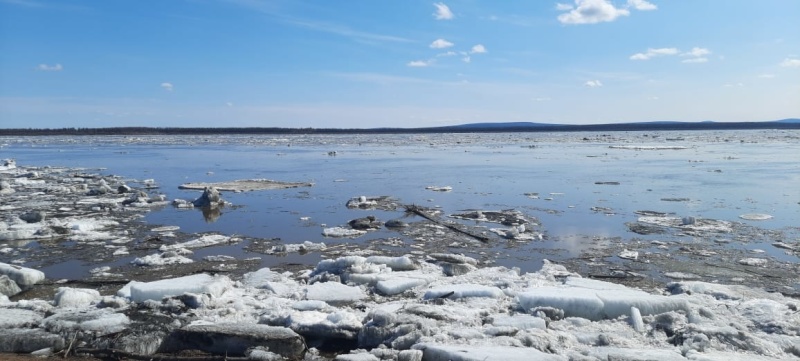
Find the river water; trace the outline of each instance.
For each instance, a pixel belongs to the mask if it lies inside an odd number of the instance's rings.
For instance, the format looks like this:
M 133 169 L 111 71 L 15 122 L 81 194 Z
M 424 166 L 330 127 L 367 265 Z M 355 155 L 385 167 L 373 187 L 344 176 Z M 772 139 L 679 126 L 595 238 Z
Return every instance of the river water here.
M 152 178 L 168 198 L 195 199 L 200 193 L 177 188 L 186 182 L 214 182 L 258 178 L 295 182 L 314 182 L 313 187 L 236 193 L 223 191 L 223 198 L 233 205 L 225 207 L 217 219 L 206 219 L 200 210 L 183 210 L 169 206 L 149 212 L 143 220 L 153 225 L 176 225 L 186 233 L 209 232 L 268 239 L 278 238 L 283 242 L 361 243 L 399 236 L 386 228 L 354 239 L 330 239 L 322 236 L 322 228 L 344 225 L 350 220 L 372 214 L 383 221 L 403 217 L 403 212 L 351 210 L 344 207 L 348 199 L 359 196 L 392 196 L 401 203 L 440 208 L 446 215 L 468 209 L 496 210 L 515 209 L 540 220 L 544 239 L 526 244 L 497 244 L 471 249 L 462 245 L 449 251 L 460 253 L 486 253 L 495 255 L 498 264 L 536 270 L 545 258 L 565 259 L 584 255 L 593 239 L 606 238 L 622 241 L 665 239 L 666 235 L 644 236 L 631 232 L 625 223 L 636 221 L 640 210 L 671 213 L 679 217 L 693 217 L 738 222 L 761 229 L 778 231 L 782 238 L 733 243 L 729 246 L 759 252 L 780 262 L 799 263 L 797 256 L 771 245 L 772 241 L 800 242 L 800 131 L 759 130 L 750 131 L 469 134 L 357 135 L 289 135 L 15 137 L 0 138 L 0 158 L 14 158 L 19 165 L 82 167 L 122 176 L 134 183 Z M 196 255 L 215 254 L 246 255 L 240 246 L 228 246 L 199 251 Z M 772 219 L 755 221 L 739 217 L 751 213 L 772 215 Z M 315 264 L 319 255 L 288 260 Z M 429 191 L 428 186 L 452 186 L 449 192 Z M 288 259 L 273 260 L 262 254 L 266 265 Z

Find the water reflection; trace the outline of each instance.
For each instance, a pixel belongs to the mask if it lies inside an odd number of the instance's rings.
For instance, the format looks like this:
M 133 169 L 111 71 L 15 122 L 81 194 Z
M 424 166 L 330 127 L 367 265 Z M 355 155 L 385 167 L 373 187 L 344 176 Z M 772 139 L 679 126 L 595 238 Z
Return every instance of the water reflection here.
M 214 223 L 220 218 L 222 214 L 221 207 L 213 206 L 207 206 L 205 207 L 201 207 L 201 210 L 206 223 Z

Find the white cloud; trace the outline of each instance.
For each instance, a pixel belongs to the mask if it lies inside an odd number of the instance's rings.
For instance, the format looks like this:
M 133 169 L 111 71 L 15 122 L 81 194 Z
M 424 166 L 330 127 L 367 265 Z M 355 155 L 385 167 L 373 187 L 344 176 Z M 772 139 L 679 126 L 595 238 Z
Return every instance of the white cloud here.
M 572 5 L 568 4 L 557 3 L 556 6 L 556 10 L 561 11 L 569 11 L 573 9 L 574 8 Z
M 601 87 L 604 85 L 598 80 L 590 80 L 586 82 L 585 81 L 584 85 L 591 88 Z
M 627 16 L 631 13 L 627 9 L 617 8 L 607 0 L 575 0 L 576 7 L 565 13 L 558 16 L 558 20 L 564 24 L 592 24 L 602 22 L 611 22 L 622 16 Z M 566 10 L 563 6 L 560 8 Z
M 170 92 L 173 91 L 174 87 L 172 83 L 166 82 L 162 82 L 160 86 L 165 90 Z
M 487 51 L 485 47 L 481 44 L 474 45 L 471 49 L 470 53 L 475 54 L 482 53 L 486 53 Z
M 683 60 L 682 63 L 704 63 L 708 62 L 708 58 L 702 57 L 698 57 L 696 58 L 692 58 Z
M 226 106 L 228 107 L 232 107 L 235 105 L 231 102 L 226 102 Z
M 407 66 L 412 67 L 426 67 L 432 64 L 432 61 L 430 60 L 427 61 L 423 60 L 418 60 L 416 61 L 411 61 L 406 64 Z
M 438 54 L 435 56 L 440 57 L 446 57 L 458 55 L 459 54 L 454 51 L 446 51 L 448 52 Z
M 63 66 L 60 64 L 56 64 L 51 66 L 46 64 L 39 64 L 36 69 L 42 71 L 59 71 L 63 70 Z
M 432 4 L 436 7 L 436 12 L 432 15 L 438 20 L 450 20 L 454 18 L 454 15 L 448 6 L 443 3 L 439 2 L 440 3 L 436 3 Z
M 800 67 L 800 59 L 785 58 L 780 64 L 780 66 L 785 67 Z
M 691 51 L 681 54 L 681 56 L 702 57 L 704 57 L 713 53 L 709 50 L 705 48 L 695 47 L 693 47 Z
M 470 63 L 471 62 L 471 58 L 470 56 L 466 56 L 462 58 L 462 61 L 466 63 Z
M 657 6 L 647 1 L 643 0 L 628 0 L 627 3 L 627 7 L 637 9 L 635 10 L 644 11 L 648 11 L 657 10 Z
M 674 48 L 650 48 L 644 53 L 639 53 L 635 54 L 630 57 L 631 60 L 647 60 L 654 57 L 668 55 L 674 55 L 678 54 L 678 49 Z
M 453 43 L 440 38 L 441 39 L 437 39 L 430 44 L 430 48 L 439 49 L 448 48 L 453 46 L 454 44 Z
M 761 74 L 757 76 L 759 77 L 757 78 L 768 79 L 775 78 L 775 75 L 773 74 Z

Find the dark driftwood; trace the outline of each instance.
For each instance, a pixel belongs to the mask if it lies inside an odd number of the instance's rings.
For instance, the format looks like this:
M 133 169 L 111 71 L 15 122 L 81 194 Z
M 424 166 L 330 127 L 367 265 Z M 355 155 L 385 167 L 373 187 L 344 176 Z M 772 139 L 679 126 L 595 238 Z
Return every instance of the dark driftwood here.
M 454 224 L 446 223 L 431 215 L 421 208 L 415 205 L 406 205 L 405 208 L 407 212 L 413 213 L 430 221 L 459 233 L 469 236 L 483 242 L 487 242 L 490 240 L 489 237 L 477 234 L 464 230 L 460 228 Z
M 88 354 L 96 357 L 120 360 L 129 359 L 147 361 L 232 361 L 245 361 L 249 359 L 246 357 L 233 357 L 222 355 L 196 356 L 161 355 L 143 355 L 112 349 L 100 349 L 78 348 L 74 350 L 74 354 Z

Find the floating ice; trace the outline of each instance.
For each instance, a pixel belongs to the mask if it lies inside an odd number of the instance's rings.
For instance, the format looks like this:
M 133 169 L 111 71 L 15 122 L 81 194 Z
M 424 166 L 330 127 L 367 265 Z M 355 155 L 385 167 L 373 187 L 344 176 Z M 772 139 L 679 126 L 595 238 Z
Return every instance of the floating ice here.
M 5 275 L 15 282 L 22 288 L 29 287 L 45 279 L 45 275 L 43 272 L 33 269 L 4 263 L 0 263 L 0 275 Z
M 200 237 L 186 242 L 169 245 L 163 245 L 158 249 L 163 252 L 171 250 L 176 250 L 180 248 L 190 249 L 195 248 L 200 248 L 213 246 L 232 242 L 235 240 L 230 237 L 222 235 L 205 235 Z
M 640 254 L 636 251 L 632 251 L 625 249 L 617 256 L 624 259 L 635 260 L 637 260 Z
M 766 220 L 773 218 L 773 216 L 768 214 L 754 213 L 749 213 L 747 214 L 743 214 L 739 216 L 739 218 L 747 220 L 757 221 Z
M 332 227 L 330 228 L 324 228 L 322 234 L 326 237 L 334 237 L 338 238 L 349 237 L 357 237 L 363 235 L 368 232 L 361 230 L 350 229 L 341 227 Z
M 323 251 L 327 248 L 325 244 L 321 242 L 317 243 L 306 241 L 299 244 L 285 244 L 274 246 L 271 250 L 272 253 L 301 253 L 310 252 Z
M 440 192 L 448 192 L 453 190 L 452 186 L 427 186 L 426 189 L 428 190 Z
M 608 147 L 611 149 L 638 150 L 681 150 L 688 148 L 684 146 L 671 146 L 649 145 L 612 145 Z
M 759 258 L 746 258 L 738 260 L 738 263 L 743 265 L 760 267 L 764 267 L 768 264 L 768 260 L 767 259 Z
M 177 254 L 176 252 L 170 251 L 171 252 L 158 253 L 134 259 L 131 263 L 138 266 L 160 266 L 178 264 L 184 264 L 193 263 L 193 260 L 183 256 Z
M 222 276 L 212 276 L 205 274 L 198 274 L 194 275 L 144 283 L 135 283 L 130 285 L 130 299 L 134 302 L 142 302 L 146 300 L 154 300 L 158 301 L 166 297 L 171 297 L 180 295 L 186 293 L 207 293 L 214 297 L 218 297 L 233 286 L 229 278 Z

